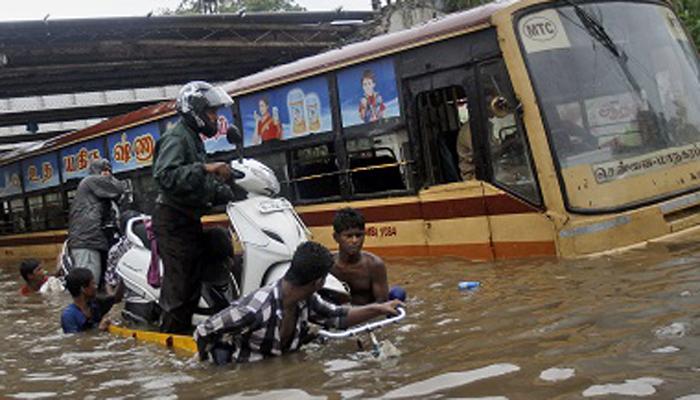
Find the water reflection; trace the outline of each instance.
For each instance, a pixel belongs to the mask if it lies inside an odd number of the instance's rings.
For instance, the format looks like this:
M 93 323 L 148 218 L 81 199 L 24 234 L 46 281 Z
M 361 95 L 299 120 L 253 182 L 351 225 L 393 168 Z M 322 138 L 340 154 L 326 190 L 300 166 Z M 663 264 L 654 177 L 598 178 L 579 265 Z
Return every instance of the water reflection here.
M 652 245 L 647 248 L 609 256 L 576 260 L 537 259 L 489 263 L 470 262 L 455 258 L 388 259 L 390 282 L 408 289 L 408 317 L 403 322 L 378 333 L 378 340 L 389 340 L 402 354 L 396 358 L 376 359 L 367 351 L 359 351 L 354 340 L 311 345 L 303 352 L 254 364 L 222 368 L 210 366 L 159 347 L 97 332 L 72 336 L 61 334 L 58 313 L 69 302 L 68 295 L 20 297 L 18 293 L 20 279 L 15 267 L 0 268 L 0 338 L 0 395 L 28 399 L 64 397 L 91 398 L 358 399 L 381 398 L 564 399 L 594 397 L 646 396 L 688 400 L 700 399 L 700 329 L 700 237 Z M 459 281 L 481 281 L 477 291 L 458 291 Z M 372 348 L 367 338 L 363 338 L 365 350 Z

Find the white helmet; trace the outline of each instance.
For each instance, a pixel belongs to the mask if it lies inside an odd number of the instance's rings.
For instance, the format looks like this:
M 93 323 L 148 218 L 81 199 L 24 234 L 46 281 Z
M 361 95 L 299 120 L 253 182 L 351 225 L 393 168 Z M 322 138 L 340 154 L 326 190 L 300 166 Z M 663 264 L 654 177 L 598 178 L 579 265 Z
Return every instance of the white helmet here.
M 190 128 L 210 138 L 216 134 L 218 129 L 216 121 L 212 122 L 205 114 L 207 110 L 212 108 L 217 109 L 223 106 L 231 106 L 233 102 L 232 98 L 223 90 L 208 83 L 203 81 L 193 81 L 183 86 L 178 95 L 176 103 L 176 109 Z

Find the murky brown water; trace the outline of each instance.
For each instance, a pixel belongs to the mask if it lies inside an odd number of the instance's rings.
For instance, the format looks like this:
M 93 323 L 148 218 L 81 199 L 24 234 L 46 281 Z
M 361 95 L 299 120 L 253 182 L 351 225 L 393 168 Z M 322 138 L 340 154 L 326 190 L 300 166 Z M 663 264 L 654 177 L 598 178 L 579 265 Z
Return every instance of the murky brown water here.
M 99 333 L 68 336 L 60 333 L 59 310 L 69 302 L 68 295 L 18 297 L 19 279 L 14 268 L 0 268 L 0 362 L 0 395 L 21 398 L 63 397 L 78 398 L 180 398 L 275 399 L 456 398 L 531 399 L 621 398 L 625 395 L 662 399 L 700 400 L 700 236 L 696 236 L 604 258 L 561 261 L 546 259 L 478 264 L 455 259 L 389 259 L 391 284 L 401 284 L 409 291 L 409 315 L 403 324 L 379 332 L 380 339 L 390 339 L 402 353 L 400 357 L 379 362 L 366 353 L 358 352 L 353 342 L 336 342 L 308 347 L 305 351 L 277 359 L 232 367 L 216 367 L 199 363 L 165 349 Z M 482 281 L 481 289 L 470 292 L 459 292 L 456 284 L 462 280 Z

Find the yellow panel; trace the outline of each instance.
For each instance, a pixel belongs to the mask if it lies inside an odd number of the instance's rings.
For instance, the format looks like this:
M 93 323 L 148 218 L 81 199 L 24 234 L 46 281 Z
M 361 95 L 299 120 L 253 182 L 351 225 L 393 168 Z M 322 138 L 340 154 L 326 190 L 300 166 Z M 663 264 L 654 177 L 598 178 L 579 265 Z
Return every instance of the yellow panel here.
M 544 214 L 531 213 L 533 214 L 515 214 L 494 216 L 490 217 L 493 242 L 525 242 L 554 241 L 556 236 L 553 224 Z

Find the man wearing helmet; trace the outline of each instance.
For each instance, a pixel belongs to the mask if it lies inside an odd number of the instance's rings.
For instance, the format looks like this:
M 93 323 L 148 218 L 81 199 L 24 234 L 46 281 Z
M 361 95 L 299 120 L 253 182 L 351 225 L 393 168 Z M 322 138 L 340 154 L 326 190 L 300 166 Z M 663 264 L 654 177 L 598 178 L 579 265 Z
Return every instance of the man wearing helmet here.
M 232 106 L 233 100 L 224 91 L 205 82 L 195 81 L 187 84 L 179 91 L 176 108 L 181 119 L 159 139 L 156 145 L 153 169 L 153 176 L 159 191 L 153 218 L 153 226 L 157 239 L 158 250 L 164 265 L 164 273 L 160 295 L 160 305 L 163 311 L 160 331 L 175 333 L 190 333 L 192 315 L 199 299 L 201 287 L 201 270 L 200 264 L 203 232 L 200 216 L 213 205 L 225 203 L 234 198 L 231 189 L 223 183 L 231 177 L 231 168 L 225 162 L 207 162 L 205 149 L 200 134 L 211 137 L 217 133 L 217 109 L 223 106 Z

